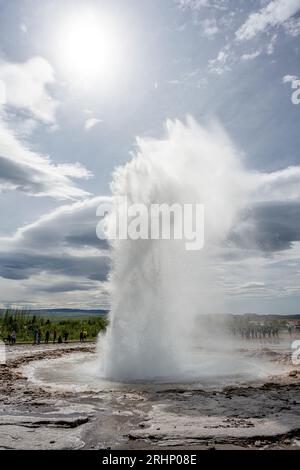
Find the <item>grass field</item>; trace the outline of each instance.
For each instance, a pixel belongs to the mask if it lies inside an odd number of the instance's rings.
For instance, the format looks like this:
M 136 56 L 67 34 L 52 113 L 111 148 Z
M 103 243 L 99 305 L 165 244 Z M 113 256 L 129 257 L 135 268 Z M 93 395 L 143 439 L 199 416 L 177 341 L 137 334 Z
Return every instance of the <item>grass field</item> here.
M 53 341 L 53 334 L 55 329 L 57 334 L 56 342 L 60 335 L 63 339 L 65 333 L 68 332 L 68 341 L 80 340 L 80 331 L 84 329 L 87 333 L 87 340 L 95 339 L 100 331 L 105 329 L 107 324 L 106 316 L 85 316 L 72 318 L 59 316 L 52 316 L 46 317 L 33 314 L 29 311 L 23 310 L 6 309 L 0 317 L 0 339 L 5 341 L 14 330 L 16 333 L 16 342 L 34 342 L 35 334 L 36 330 L 40 330 L 41 342 L 45 342 L 46 331 L 49 331 L 50 335 L 49 342 Z

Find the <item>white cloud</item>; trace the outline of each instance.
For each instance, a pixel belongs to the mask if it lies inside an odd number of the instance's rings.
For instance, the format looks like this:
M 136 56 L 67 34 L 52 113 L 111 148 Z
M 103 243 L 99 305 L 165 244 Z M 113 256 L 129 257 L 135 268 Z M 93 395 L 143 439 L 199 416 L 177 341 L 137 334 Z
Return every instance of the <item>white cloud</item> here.
M 274 296 L 274 291 L 271 286 L 267 285 L 263 282 L 257 281 L 250 281 L 239 285 L 236 278 L 232 283 L 228 282 L 226 288 L 227 293 L 231 296 L 239 296 L 237 297 L 246 296 L 263 296 L 267 295 L 271 293 L 271 291 Z M 244 275 L 245 277 L 245 272 Z
M 175 0 L 175 1 L 179 8 L 184 9 L 189 9 L 196 12 L 200 11 L 204 8 L 210 8 L 220 10 L 224 10 L 228 8 L 228 0 Z
M 226 290 L 229 295 L 239 297 L 268 298 L 273 300 L 299 293 L 300 242 L 295 242 L 289 250 L 279 251 L 267 257 L 258 255 L 243 261 L 235 260 L 229 263 L 229 268 L 226 272 L 226 281 L 225 279 Z M 274 305 L 270 307 L 274 312 Z M 277 312 L 280 313 L 280 305 Z M 259 301 L 259 309 L 261 309 Z
M 88 130 L 92 129 L 94 127 L 98 124 L 102 122 L 102 120 L 97 118 L 90 118 L 85 121 L 85 129 Z
M 176 2 L 180 8 L 186 9 L 184 8 L 189 8 L 196 11 L 202 9 L 203 7 L 207 7 L 210 6 L 210 0 L 177 0 Z
M 241 60 L 246 61 L 250 60 L 254 60 L 256 58 L 261 54 L 261 50 L 258 50 L 251 53 L 248 53 L 244 54 L 241 56 Z
M 258 185 L 257 200 L 266 202 L 269 201 L 300 201 L 300 166 L 290 166 L 286 168 L 269 173 L 260 173 L 257 180 L 259 184 Z
M 209 62 L 208 67 L 209 71 L 215 73 L 219 75 L 222 75 L 225 71 L 229 71 L 230 69 L 229 65 L 228 64 L 229 54 L 223 50 L 218 53 L 218 55 L 216 59 L 211 59 Z
M 291 18 L 283 24 L 286 34 L 287 34 L 293 37 L 296 37 L 300 35 L 300 18 Z
M 37 128 L 38 124 L 36 120 L 30 117 L 28 118 L 21 117 L 23 118 L 19 119 L 15 118 L 14 121 L 14 128 L 16 133 L 19 137 L 23 137 L 30 136 L 35 129 Z
M 2 112 L 0 118 L 0 191 L 9 190 L 18 190 L 32 196 L 48 196 L 59 199 L 75 199 L 85 197 L 90 194 L 79 188 L 73 183 L 73 179 L 87 179 L 92 175 L 79 163 L 66 164 L 55 164 L 48 157 L 30 149 L 24 138 L 30 134 L 40 120 L 48 125 L 48 131 L 56 130 L 55 114 L 58 102 L 52 99 L 47 90 L 47 85 L 54 82 L 54 73 L 50 64 L 41 57 L 34 57 L 23 63 L 0 62 L 0 104 Z
M 265 283 L 257 281 L 250 281 L 252 282 L 248 282 L 240 286 L 240 288 L 245 289 L 252 289 L 263 288 L 265 287 Z
M 0 110 L 2 106 L 5 105 L 6 101 L 6 89 L 5 84 L 1 79 L 0 82 Z
M 0 238 L 0 249 L 4 249 L 7 251 L 21 249 L 30 251 L 35 250 L 44 252 L 47 247 L 47 254 L 59 254 L 63 253 L 74 254 L 77 256 L 85 255 L 88 253 L 95 253 L 103 248 L 106 243 L 98 239 L 96 235 L 96 226 L 100 219 L 96 216 L 96 210 L 100 204 L 107 204 L 111 202 L 111 197 L 98 196 L 93 198 L 87 199 L 70 204 L 63 205 L 40 217 L 35 222 L 26 225 L 18 229 L 12 238 Z
M 216 19 L 214 18 L 212 19 L 206 19 L 202 21 L 199 22 L 200 25 L 202 29 L 202 35 L 209 38 L 213 38 L 215 35 L 219 33 L 219 30 Z
M 88 179 L 91 175 L 85 168 L 78 163 L 72 164 L 54 164 L 48 156 L 41 155 L 31 150 L 24 142 L 20 140 L 10 128 L 0 119 L 0 190 L 18 190 L 33 196 L 48 196 L 59 199 L 72 199 L 81 198 L 87 196 L 87 192 L 75 186 L 72 179 Z
M 87 281 L 84 276 L 71 279 L 67 276 L 56 273 L 43 272 L 32 276 L 30 279 L 19 280 L 9 279 L 1 279 L 0 288 L 0 296 L 1 300 L 0 305 L 3 308 L 13 305 L 26 308 L 59 308 L 63 306 L 65 308 L 79 308 L 110 309 L 109 291 L 106 282 L 92 281 Z
M 2 303 L 16 303 L 20 304 L 28 302 L 32 305 L 48 306 L 82 307 L 93 306 L 99 308 L 109 308 L 109 303 L 106 281 L 110 260 L 109 250 L 106 241 L 99 240 L 96 235 L 96 227 L 100 219 L 96 214 L 96 210 L 101 203 L 108 204 L 111 198 L 105 197 L 96 197 L 71 204 L 61 206 L 42 216 L 32 223 L 19 228 L 12 237 L 0 237 L 0 294 Z
M 61 305 L 81 303 L 87 305 L 97 300 L 99 306 L 105 301 L 105 286 L 110 260 L 110 255 L 106 241 L 99 240 L 96 235 L 96 226 L 100 219 L 95 213 L 100 203 L 107 203 L 111 200 L 106 197 L 96 197 L 87 200 L 59 207 L 41 217 L 34 222 L 18 229 L 11 238 L 5 237 L 0 238 L 0 274 L 2 278 L 0 286 L 1 301 L 9 302 L 13 299 L 21 304 L 24 299 L 31 301 L 34 297 L 34 301 L 42 304 L 49 301 Z
M 252 39 L 258 34 L 266 30 L 267 28 L 276 26 L 282 24 L 295 14 L 300 8 L 300 0 L 272 0 L 267 5 L 257 12 L 251 13 L 245 22 L 236 32 L 236 38 L 241 41 Z
M 268 55 L 272 55 L 274 52 L 275 48 L 275 44 L 277 40 L 277 34 L 274 34 L 271 39 L 268 45 L 267 46 L 266 51 Z
M 288 74 L 283 77 L 282 81 L 284 84 L 287 83 L 291 83 L 299 78 L 295 75 L 288 75 Z
M 55 114 L 58 103 L 56 100 L 52 99 L 47 90 L 47 85 L 54 82 L 54 73 L 50 64 L 43 57 L 34 57 L 23 63 L 11 63 L 3 61 L 0 64 L 0 81 L 2 90 L 2 94 L 5 98 L 4 103 L 8 106 L 28 112 L 36 119 L 48 123 L 55 123 Z

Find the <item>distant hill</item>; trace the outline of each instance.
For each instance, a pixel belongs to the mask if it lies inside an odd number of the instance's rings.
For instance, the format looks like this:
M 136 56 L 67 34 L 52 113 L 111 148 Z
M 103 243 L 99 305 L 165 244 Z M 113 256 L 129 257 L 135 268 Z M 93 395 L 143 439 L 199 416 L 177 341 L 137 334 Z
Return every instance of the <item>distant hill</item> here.
M 99 309 L 79 309 L 59 308 L 54 309 L 29 309 L 29 312 L 31 315 L 51 317 L 55 316 L 60 317 L 71 317 L 96 316 L 104 316 L 108 314 L 109 310 Z M 0 309 L 0 316 L 5 312 L 5 309 Z
M 56 316 L 57 317 L 64 317 L 75 318 L 87 316 L 104 316 L 108 314 L 110 310 L 104 309 L 81 309 L 59 308 L 52 309 L 28 309 L 28 312 L 32 315 L 48 317 Z M 204 315 L 207 316 L 234 317 L 244 316 L 249 319 L 258 321 L 259 319 L 276 320 L 284 320 L 291 319 L 300 320 L 300 314 L 268 314 L 246 313 L 237 314 L 223 313 L 216 313 L 214 314 Z M 6 309 L 0 309 L 0 317 L 4 313 Z

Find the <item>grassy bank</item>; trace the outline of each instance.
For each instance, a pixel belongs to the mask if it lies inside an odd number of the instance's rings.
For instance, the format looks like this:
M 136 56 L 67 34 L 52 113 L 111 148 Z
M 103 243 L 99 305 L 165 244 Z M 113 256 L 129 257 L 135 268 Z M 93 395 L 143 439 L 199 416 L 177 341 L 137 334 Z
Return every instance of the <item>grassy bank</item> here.
M 85 330 L 87 334 L 87 340 L 95 339 L 99 332 L 105 329 L 107 324 L 107 320 L 105 316 L 95 316 L 71 318 L 67 318 L 54 316 L 47 318 L 33 314 L 30 311 L 6 309 L 0 317 L 0 339 L 5 341 L 14 330 L 16 333 L 17 342 L 34 342 L 35 331 L 39 329 L 41 336 L 41 341 L 45 342 L 46 332 L 49 331 L 50 335 L 49 342 L 53 341 L 54 332 L 56 329 L 56 342 L 60 335 L 63 339 L 65 333 L 68 332 L 68 341 L 76 340 L 79 341 L 80 337 L 80 331 Z

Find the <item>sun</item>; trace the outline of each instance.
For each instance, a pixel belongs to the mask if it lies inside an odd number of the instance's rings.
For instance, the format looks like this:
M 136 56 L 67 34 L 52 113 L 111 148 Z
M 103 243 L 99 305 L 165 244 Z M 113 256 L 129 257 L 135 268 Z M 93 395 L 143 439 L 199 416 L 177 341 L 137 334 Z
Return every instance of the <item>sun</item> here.
M 68 78 L 75 82 L 73 83 L 90 84 L 94 81 L 107 80 L 116 72 L 120 59 L 121 41 L 115 26 L 109 17 L 100 15 L 94 11 L 88 10 L 84 10 L 71 15 L 66 18 L 62 21 L 60 30 L 58 34 L 57 50 L 60 60 L 61 66 Z

